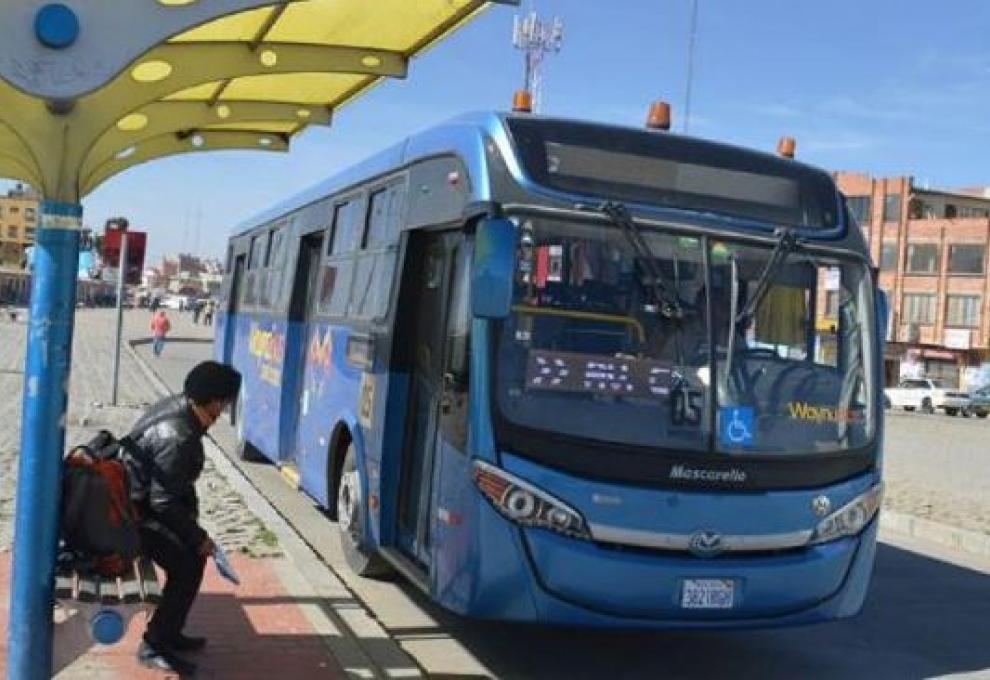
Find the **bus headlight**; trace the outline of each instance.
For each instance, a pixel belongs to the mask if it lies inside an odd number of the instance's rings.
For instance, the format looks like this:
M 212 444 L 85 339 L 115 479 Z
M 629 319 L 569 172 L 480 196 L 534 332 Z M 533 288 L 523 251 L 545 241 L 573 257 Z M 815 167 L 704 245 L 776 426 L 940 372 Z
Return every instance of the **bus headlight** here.
M 474 475 L 476 485 L 481 492 L 493 505 L 499 513 L 521 526 L 545 528 L 576 538 L 591 539 L 586 524 L 580 513 L 549 494 L 493 465 L 475 460 Z
M 877 484 L 870 489 L 825 518 L 818 524 L 809 542 L 811 544 L 818 544 L 857 534 L 870 522 L 879 510 L 882 498 L 882 484 Z

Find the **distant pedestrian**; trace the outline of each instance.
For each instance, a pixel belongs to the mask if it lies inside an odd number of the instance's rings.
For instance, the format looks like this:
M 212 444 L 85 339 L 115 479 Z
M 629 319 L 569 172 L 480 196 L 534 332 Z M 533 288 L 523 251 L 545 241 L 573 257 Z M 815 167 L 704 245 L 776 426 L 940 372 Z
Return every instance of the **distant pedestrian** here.
M 203 302 L 198 300 L 192 303 L 193 307 L 192 311 L 193 319 L 194 324 L 199 324 L 200 317 L 203 310 Z
M 151 328 L 153 339 L 153 352 L 156 357 L 160 357 L 163 351 L 167 334 L 171 329 L 171 324 L 166 314 L 165 310 L 159 310 L 152 319 L 151 324 Z
M 212 326 L 215 310 L 215 303 L 212 299 L 206 302 L 204 321 L 206 326 Z
M 152 314 L 156 313 L 159 309 L 160 305 L 160 298 L 157 296 L 153 296 L 150 303 L 150 307 Z

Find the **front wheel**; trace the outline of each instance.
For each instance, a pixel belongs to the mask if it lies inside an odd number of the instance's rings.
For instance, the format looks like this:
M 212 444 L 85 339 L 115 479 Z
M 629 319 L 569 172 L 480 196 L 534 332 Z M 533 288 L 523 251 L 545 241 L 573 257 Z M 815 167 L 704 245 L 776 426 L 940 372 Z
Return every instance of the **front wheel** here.
M 955 408 L 946 407 L 945 409 L 945 413 L 950 416 L 957 416 L 959 413 L 959 409 Z
M 337 492 L 338 531 L 346 561 L 353 572 L 362 577 L 380 578 L 389 575 L 392 571 L 388 564 L 368 546 L 365 534 L 366 505 L 363 497 L 361 476 L 357 464 L 354 444 L 350 443 L 346 452 Z

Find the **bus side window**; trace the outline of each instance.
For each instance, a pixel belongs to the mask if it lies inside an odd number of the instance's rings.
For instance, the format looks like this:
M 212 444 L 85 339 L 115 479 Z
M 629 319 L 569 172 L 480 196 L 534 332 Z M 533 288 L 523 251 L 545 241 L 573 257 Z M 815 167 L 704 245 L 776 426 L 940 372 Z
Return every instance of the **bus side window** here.
M 344 316 L 348 314 L 349 299 L 354 266 L 354 249 L 357 244 L 356 239 L 360 237 L 360 228 L 363 223 L 359 197 L 340 204 L 335 207 L 332 229 L 332 236 L 328 241 L 328 257 L 322 271 L 318 307 L 320 312 L 332 316 Z

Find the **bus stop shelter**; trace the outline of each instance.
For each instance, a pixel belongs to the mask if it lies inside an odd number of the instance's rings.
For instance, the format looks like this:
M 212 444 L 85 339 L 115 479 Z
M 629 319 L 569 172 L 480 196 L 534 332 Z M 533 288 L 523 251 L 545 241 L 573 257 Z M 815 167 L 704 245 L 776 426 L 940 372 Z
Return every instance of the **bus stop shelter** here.
M 43 198 L 36 242 L 24 387 L 10 615 L 8 677 L 18 679 L 49 677 L 51 665 L 53 575 L 58 536 L 58 512 L 83 198 L 111 177 L 135 165 L 173 154 L 225 150 L 288 151 L 292 138 L 311 125 L 330 125 L 334 112 L 386 78 L 406 78 L 411 59 L 439 42 L 492 4 L 517 4 L 517 0 L 134 0 L 121 2 L 8 0 L 0 5 L 0 177 L 23 180 L 38 188 Z

